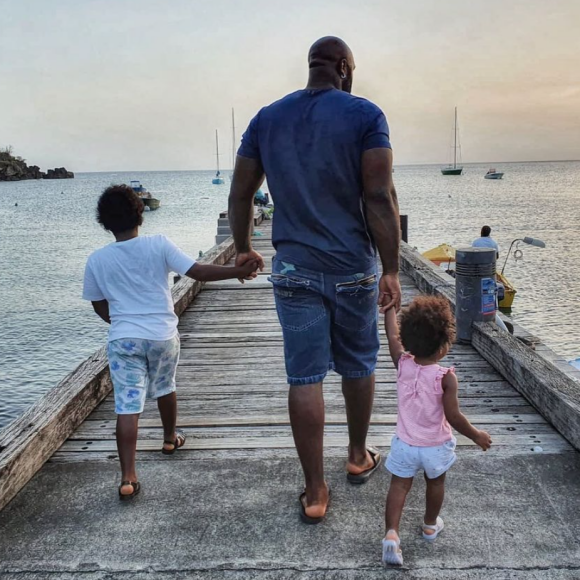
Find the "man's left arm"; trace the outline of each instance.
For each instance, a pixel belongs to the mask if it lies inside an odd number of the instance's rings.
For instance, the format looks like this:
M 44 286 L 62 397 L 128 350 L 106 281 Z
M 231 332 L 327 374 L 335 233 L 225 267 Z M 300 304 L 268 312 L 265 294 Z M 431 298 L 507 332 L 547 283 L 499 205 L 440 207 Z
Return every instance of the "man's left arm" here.
M 402 296 L 399 279 L 399 258 L 400 232 L 399 213 L 397 197 L 392 178 L 392 150 L 387 148 L 376 148 L 364 152 L 362 158 L 362 171 L 367 220 L 381 259 L 383 268 L 383 274 L 379 283 L 379 306 L 382 313 L 393 307 L 399 311 Z

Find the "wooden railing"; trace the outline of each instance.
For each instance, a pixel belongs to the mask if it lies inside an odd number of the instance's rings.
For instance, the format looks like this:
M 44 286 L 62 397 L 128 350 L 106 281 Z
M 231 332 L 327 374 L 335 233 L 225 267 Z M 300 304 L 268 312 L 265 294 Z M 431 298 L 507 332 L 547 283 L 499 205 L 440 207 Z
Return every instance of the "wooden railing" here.
M 538 338 L 511 321 L 514 328 L 514 336 L 502 330 L 496 325 L 488 323 L 476 323 L 473 328 L 472 345 L 510 384 L 536 408 L 540 414 L 558 430 L 576 449 L 580 451 L 580 373 L 555 353 Z M 400 258 L 402 270 L 412 277 L 418 288 L 424 293 L 442 295 L 455 309 L 455 280 L 406 244 L 402 244 Z

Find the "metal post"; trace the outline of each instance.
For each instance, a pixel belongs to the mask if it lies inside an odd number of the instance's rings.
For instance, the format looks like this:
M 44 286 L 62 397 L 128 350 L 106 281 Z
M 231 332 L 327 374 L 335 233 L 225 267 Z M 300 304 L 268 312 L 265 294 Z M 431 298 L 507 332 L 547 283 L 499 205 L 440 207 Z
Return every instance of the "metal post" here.
M 465 248 L 456 250 L 456 315 L 457 341 L 461 343 L 470 343 L 472 335 L 472 324 L 477 321 L 494 322 L 496 314 L 496 250 L 489 248 Z
M 400 215 L 400 222 L 401 238 L 404 242 L 408 243 L 408 215 Z

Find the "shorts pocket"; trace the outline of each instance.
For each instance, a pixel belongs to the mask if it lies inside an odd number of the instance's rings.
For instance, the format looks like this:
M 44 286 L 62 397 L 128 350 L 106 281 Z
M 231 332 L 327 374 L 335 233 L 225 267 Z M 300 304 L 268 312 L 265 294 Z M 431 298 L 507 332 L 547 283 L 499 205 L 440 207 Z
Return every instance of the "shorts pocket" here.
M 364 330 L 377 320 L 377 314 L 378 286 L 376 273 L 357 281 L 336 284 L 336 313 L 335 320 L 336 324 L 344 328 L 354 331 L 359 331 Z
M 280 323 L 283 329 L 292 331 L 301 332 L 306 330 L 323 319 L 326 315 L 326 309 L 322 297 L 310 288 L 310 280 L 278 274 L 272 274 L 268 280 L 273 283 L 276 307 Z

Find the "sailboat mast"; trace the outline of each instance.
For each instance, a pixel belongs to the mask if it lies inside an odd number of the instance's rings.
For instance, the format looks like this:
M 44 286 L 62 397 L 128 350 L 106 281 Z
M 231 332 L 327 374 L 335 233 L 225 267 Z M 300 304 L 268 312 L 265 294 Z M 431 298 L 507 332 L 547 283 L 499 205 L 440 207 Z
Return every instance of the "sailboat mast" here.
M 457 154 L 457 107 L 455 107 L 455 112 L 454 133 L 454 169 L 456 168 Z
M 232 108 L 232 169 L 235 169 L 236 151 L 236 136 L 235 125 L 234 108 Z
M 218 132 L 216 128 L 216 151 L 217 169 L 218 174 L 219 172 L 219 151 Z

